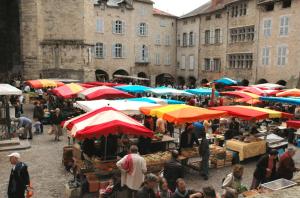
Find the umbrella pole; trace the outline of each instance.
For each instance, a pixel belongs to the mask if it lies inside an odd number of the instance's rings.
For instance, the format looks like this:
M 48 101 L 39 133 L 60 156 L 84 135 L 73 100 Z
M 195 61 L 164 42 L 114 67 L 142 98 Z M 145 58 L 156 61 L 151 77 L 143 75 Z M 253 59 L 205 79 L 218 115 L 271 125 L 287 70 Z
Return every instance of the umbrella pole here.
M 104 156 L 104 160 L 106 160 L 107 156 L 107 135 L 105 138 L 105 149 Z

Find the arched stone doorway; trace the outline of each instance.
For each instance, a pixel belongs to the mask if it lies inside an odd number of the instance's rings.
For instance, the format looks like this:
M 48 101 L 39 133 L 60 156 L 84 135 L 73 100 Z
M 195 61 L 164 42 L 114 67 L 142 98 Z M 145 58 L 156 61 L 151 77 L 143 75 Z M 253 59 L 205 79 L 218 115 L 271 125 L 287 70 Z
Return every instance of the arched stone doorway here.
M 113 73 L 113 81 L 119 83 L 124 83 L 126 84 L 133 83 L 132 80 L 133 79 L 119 77 L 116 75 L 125 76 L 129 76 L 129 73 L 125 70 L 121 69 L 116 71 Z
M 96 80 L 102 82 L 108 82 L 109 81 L 109 77 L 108 73 L 102 70 L 96 70 L 95 72 Z
M 114 75 L 112 76 L 117 75 L 129 76 L 129 73 L 125 70 L 121 69 L 116 71 L 112 74 Z
M 201 86 L 204 86 L 208 83 L 210 82 L 206 79 L 202 79 L 201 82 Z
M 262 78 L 263 79 L 259 79 L 257 82 L 257 84 L 261 84 L 268 83 L 268 81 L 266 79 Z
M 247 79 L 243 79 L 240 83 L 241 86 L 248 86 L 249 85 L 249 81 Z
M 178 76 L 177 79 L 177 85 L 180 86 L 184 86 L 185 82 L 185 78 L 181 76 Z
M 196 86 L 196 81 L 197 81 L 195 77 L 193 76 L 189 76 L 188 81 L 188 86 L 191 88 L 195 88 Z
M 174 81 L 175 81 L 173 76 L 167 73 L 162 73 L 164 74 L 161 74 L 157 76 L 156 77 L 156 82 L 155 80 L 156 86 L 161 86 L 174 85 Z
M 138 81 L 138 84 L 145 85 L 145 86 L 149 86 L 150 84 L 150 80 L 142 80 Z M 148 78 L 147 74 L 143 72 L 139 72 L 137 75 L 137 77 L 142 78 L 146 78 L 147 79 Z
M 287 82 L 284 80 L 280 80 L 275 83 L 283 86 L 286 86 Z
M 147 78 L 147 74 L 143 72 L 139 72 L 137 75 L 138 77 L 143 78 Z

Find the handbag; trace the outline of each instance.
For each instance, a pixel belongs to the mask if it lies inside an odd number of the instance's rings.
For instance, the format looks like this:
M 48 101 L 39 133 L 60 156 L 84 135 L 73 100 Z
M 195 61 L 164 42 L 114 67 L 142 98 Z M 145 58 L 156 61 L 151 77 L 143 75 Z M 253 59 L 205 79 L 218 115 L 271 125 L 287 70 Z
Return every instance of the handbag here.
M 26 198 L 34 197 L 33 196 L 34 192 L 33 194 L 33 188 L 31 184 L 31 181 L 27 187 L 26 192 Z

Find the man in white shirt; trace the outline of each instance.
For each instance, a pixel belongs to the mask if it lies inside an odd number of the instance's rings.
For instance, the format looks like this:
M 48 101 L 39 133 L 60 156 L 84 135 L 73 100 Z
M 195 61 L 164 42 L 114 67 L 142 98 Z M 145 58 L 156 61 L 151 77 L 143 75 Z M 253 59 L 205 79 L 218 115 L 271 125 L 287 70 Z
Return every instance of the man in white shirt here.
M 130 190 L 134 191 L 133 192 L 138 190 L 141 186 L 141 185 L 144 181 L 144 177 L 147 170 L 146 163 L 145 159 L 138 154 L 138 147 L 134 145 L 133 144 L 130 148 L 130 154 L 127 155 L 117 162 L 117 166 L 121 171 L 121 185 L 123 186 L 127 186 Z

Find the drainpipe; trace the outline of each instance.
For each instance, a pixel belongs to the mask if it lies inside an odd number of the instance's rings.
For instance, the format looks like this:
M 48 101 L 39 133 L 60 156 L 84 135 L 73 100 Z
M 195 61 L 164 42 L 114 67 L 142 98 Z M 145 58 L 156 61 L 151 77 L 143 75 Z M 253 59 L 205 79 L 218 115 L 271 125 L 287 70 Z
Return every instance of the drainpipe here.
M 255 76 L 255 82 L 257 82 L 258 69 L 259 57 L 259 42 L 260 38 L 259 40 L 260 36 L 260 16 L 261 18 L 260 13 L 261 15 L 260 11 L 260 7 L 259 9 L 258 5 L 255 6 L 257 6 L 258 14 L 258 18 L 257 33 L 256 49 L 256 61 Z

